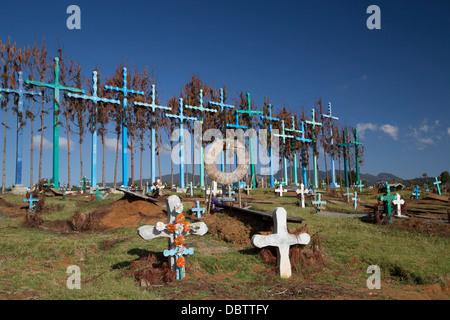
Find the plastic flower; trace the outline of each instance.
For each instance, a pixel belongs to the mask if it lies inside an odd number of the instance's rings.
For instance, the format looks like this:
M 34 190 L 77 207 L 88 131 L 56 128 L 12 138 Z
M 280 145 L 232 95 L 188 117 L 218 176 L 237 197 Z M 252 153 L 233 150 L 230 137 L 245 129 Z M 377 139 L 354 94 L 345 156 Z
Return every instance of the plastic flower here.
M 175 238 L 174 242 L 176 246 L 180 246 L 180 245 L 184 244 L 185 240 L 185 237 L 183 236 L 177 236 L 179 237 Z
M 184 230 L 186 233 L 190 231 L 191 229 L 191 224 L 188 222 L 184 222 Z
M 157 222 L 155 227 L 157 231 L 161 231 L 160 232 L 164 230 L 165 228 L 165 224 L 161 222 Z
M 183 214 L 179 214 L 176 218 L 176 222 L 180 224 L 183 224 L 185 220 L 185 216 Z
M 185 266 L 185 259 L 184 257 L 180 257 L 177 261 L 176 263 L 179 268 L 181 268 Z
M 170 233 L 174 232 L 176 230 L 176 226 L 172 224 L 167 224 L 166 227 L 167 231 Z
M 176 212 L 181 214 L 182 213 L 184 208 L 182 203 L 178 204 L 175 208 L 175 210 Z

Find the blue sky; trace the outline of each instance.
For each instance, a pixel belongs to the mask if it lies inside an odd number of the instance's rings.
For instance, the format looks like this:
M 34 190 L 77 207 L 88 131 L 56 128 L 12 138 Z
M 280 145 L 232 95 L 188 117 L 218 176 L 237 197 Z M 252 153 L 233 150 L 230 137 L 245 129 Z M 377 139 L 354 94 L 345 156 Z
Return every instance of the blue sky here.
M 0 37 L 4 42 L 9 35 L 20 47 L 44 40 L 52 56 L 58 40 L 63 46 L 70 59 L 79 60 L 87 77 L 98 63 L 103 75 L 111 74 L 117 64 L 127 59 L 141 67 L 153 67 L 159 80 L 160 101 L 164 103 L 180 89 L 193 73 L 218 87 L 225 85 L 236 95 L 241 90 L 249 92 L 259 108 L 263 103 L 264 95 L 268 96 L 276 108 L 287 107 L 300 113 L 303 105 L 307 111 L 319 97 L 333 103 L 333 112 L 342 122 L 359 128 L 360 137 L 365 146 L 365 160 L 361 172 L 375 174 L 388 171 L 405 179 L 420 176 L 425 172 L 430 176 L 436 176 L 445 170 L 449 171 L 450 141 L 450 26 L 447 21 L 450 4 L 446 1 L 252 1 L 80 1 L 35 1 L 3 2 L 0 11 Z M 370 30 L 366 27 L 367 7 L 374 4 L 381 8 L 381 30 Z M 67 7 L 73 3 L 81 8 L 81 30 L 67 30 Z M 7 172 L 14 172 L 14 131 L 9 130 Z M 72 181 L 79 178 L 79 151 L 75 145 L 72 154 Z M 45 149 L 44 176 L 51 176 L 51 149 Z M 86 137 L 84 164 L 84 173 L 89 174 L 89 159 L 90 137 Z M 112 151 L 109 155 L 107 181 L 112 181 L 114 161 Z M 29 166 L 29 145 L 24 145 L 24 168 Z M 60 182 L 67 180 L 67 173 L 62 168 Z M 68 157 L 63 147 L 61 154 L 61 164 Z M 7 185 L 13 184 L 14 174 L 8 174 Z M 24 169 L 24 182 L 28 185 L 29 173 Z M 29 127 L 25 131 L 24 142 L 29 141 Z M 52 133 L 47 129 L 45 136 L 51 142 Z M 144 171 L 144 178 L 149 176 L 148 166 Z M 168 166 L 163 168 L 163 173 L 171 172 Z M 14 118 L 9 115 L 9 123 L 14 124 Z M 147 150 L 145 161 L 150 162 Z M 35 164 L 39 161 L 36 151 Z M 3 142 L 3 129 L 0 136 Z

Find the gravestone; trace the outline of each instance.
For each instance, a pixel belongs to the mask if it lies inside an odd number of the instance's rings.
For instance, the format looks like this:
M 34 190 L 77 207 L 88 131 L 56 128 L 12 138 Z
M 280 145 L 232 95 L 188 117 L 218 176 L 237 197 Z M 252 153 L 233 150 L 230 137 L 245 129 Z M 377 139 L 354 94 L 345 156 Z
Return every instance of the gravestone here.
M 189 222 L 185 222 L 185 218 L 182 213 L 183 207 L 179 197 L 174 194 L 166 199 L 166 204 L 168 216 L 167 219 L 167 224 L 159 222 L 154 226 L 148 225 L 138 228 L 138 235 L 145 240 L 150 240 L 161 237 L 165 237 L 169 238 L 169 249 L 164 251 L 164 256 L 168 257 L 170 268 L 177 272 L 177 280 L 182 280 L 185 273 L 185 260 L 183 256 L 188 254 L 192 255 L 194 253 L 194 249 L 185 247 L 184 242 L 187 235 L 196 235 L 201 236 L 206 234 L 208 230 L 206 224 L 202 222 L 189 224 Z
M 290 246 L 298 244 L 307 245 L 310 241 L 310 235 L 306 233 L 302 233 L 298 235 L 288 233 L 287 224 L 287 213 L 285 209 L 281 207 L 277 207 L 273 212 L 274 230 L 274 234 L 265 236 L 261 235 L 254 235 L 251 240 L 253 245 L 259 248 L 270 246 L 277 247 L 277 255 L 278 265 L 280 272 L 280 276 L 283 278 L 290 278 L 292 274 L 290 261 L 289 258 L 289 252 Z
M 300 189 L 297 189 L 296 191 L 297 195 L 300 195 L 301 199 L 301 207 L 304 208 L 305 208 L 305 194 L 307 194 L 309 193 L 309 189 L 305 189 L 304 185 L 302 182 L 300 185 Z

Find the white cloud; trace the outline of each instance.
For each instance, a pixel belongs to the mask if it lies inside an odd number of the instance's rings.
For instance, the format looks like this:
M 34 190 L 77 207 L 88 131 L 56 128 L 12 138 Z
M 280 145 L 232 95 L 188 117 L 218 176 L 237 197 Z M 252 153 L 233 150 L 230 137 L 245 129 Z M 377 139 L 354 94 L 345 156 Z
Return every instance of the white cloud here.
M 358 123 L 357 126 L 357 130 L 360 137 L 360 138 L 364 139 L 365 131 L 368 130 L 375 131 L 377 130 L 377 126 L 375 124 L 369 123 Z
M 41 136 L 36 134 L 33 138 L 33 146 L 35 150 L 40 148 L 41 140 Z M 48 150 L 53 148 L 53 142 L 48 140 L 44 137 L 42 142 L 43 148 L 43 150 Z M 59 143 L 60 149 L 67 150 L 68 146 L 67 139 L 63 137 L 59 137 Z M 76 144 L 71 139 L 70 141 L 71 150 L 72 150 L 78 145 Z
M 380 130 L 391 136 L 393 139 L 397 141 L 398 139 L 399 128 L 389 124 L 385 124 L 380 127 Z
M 447 130 L 447 134 L 450 135 L 450 127 L 448 127 Z
M 106 149 L 109 151 L 114 152 L 116 151 L 117 143 L 117 138 L 109 138 L 105 137 L 105 143 Z M 122 145 L 119 139 L 119 150 L 123 149 L 122 148 Z

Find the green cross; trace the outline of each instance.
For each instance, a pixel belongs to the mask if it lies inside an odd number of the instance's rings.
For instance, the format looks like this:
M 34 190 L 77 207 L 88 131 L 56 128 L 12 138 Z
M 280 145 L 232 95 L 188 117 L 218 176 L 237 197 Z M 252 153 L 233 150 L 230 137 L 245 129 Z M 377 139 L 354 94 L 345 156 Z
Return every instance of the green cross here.
M 250 118 L 251 119 L 254 114 L 257 114 L 262 115 L 264 111 L 255 110 L 255 111 L 251 109 L 251 102 L 250 93 L 247 93 L 247 105 L 248 105 L 246 110 L 236 110 L 237 115 L 238 114 L 247 114 Z M 253 139 L 250 135 L 249 139 L 250 149 L 250 158 L 251 170 L 251 174 L 253 178 L 252 182 L 252 186 L 255 187 L 256 185 L 256 177 L 254 160 L 253 147 Z
M 86 192 L 86 188 L 87 184 L 90 184 L 90 181 L 85 175 L 81 181 L 80 179 L 80 184 L 82 184 L 83 191 L 84 195 Z
M 441 182 L 440 180 L 439 182 L 437 177 L 435 177 L 435 181 L 437 181 L 432 183 L 435 184 L 437 188 L 439 196 L 440 194 L 441 196 L 441 191 L 439 185 Z
M 392 222 L 391 209 L 391 201 L 396 199 L 396 195 L 391 195 L 390 192 L 390 188 L 387 182 L 385 184 L 386 194 L 382 196 L 379 197 L 379 200 L 385 202 L 385 210 L 386 214 L 389 218 L 388 222 L 389 224 L 389 226 Z
M 49 84 L 41 82 L 35 81 L 26 80 L 25 83 L 40 87 L 44 87 L 49 88 L 53 90 L 53 98 L 54 102 L 53 115 L 53 178 L 54 188 L 59 189 L 59 121 L 60 91 L 67 91 L 75 93 L 80 93 L 85 94 L 84 90 L 76 88 L 67 87 L 60 85 L 59 72 L 60 74 L 59 58 L 55 57 L 54 83 Z
M 316 212 L 319 212 L 321 207 L 322 207 L 322 203 L 324 205 L 328 202 L 324 201 L 321 201 L 321 195 L 320 193 L 316 194 L 318 195 L 318 199 L 319 200 L 310 202 L 318 207 L 317 208 Z
M 359 150 L 358 147 L 359 145 L 363 145 L 364 144 L 360 142 L 359 143 L 357 134 L 357 130 L 355 127 L 354 131 L 354 135 L 355 141 L 350 141 L 350 144 L 353 144 L 355 149 L 355 154 L 356 172 L 356 176 L 358 183 L 360 183 L 359 168 L 359 163 L 358 154 Z
M 99 198 L 99 194 L 103 193 L 102 192 L 98 190 L 98 185 L 96 188 L 96 191 L 91 192 L 91 194 L 96 194 L 96 200 L 100 199 Z
M 345 185 L 348 189 L 349 185 L 348 173 L 347 156 L 347 148 L 353 147 L 353 145 L 351 144 L 347 144 L 346 137 L 346 130 L 343 130 L 343 143 L 337 143 L 337 146 L 342 147 L 343 147 L 344 163 L 344 169 L 345 181 Z

